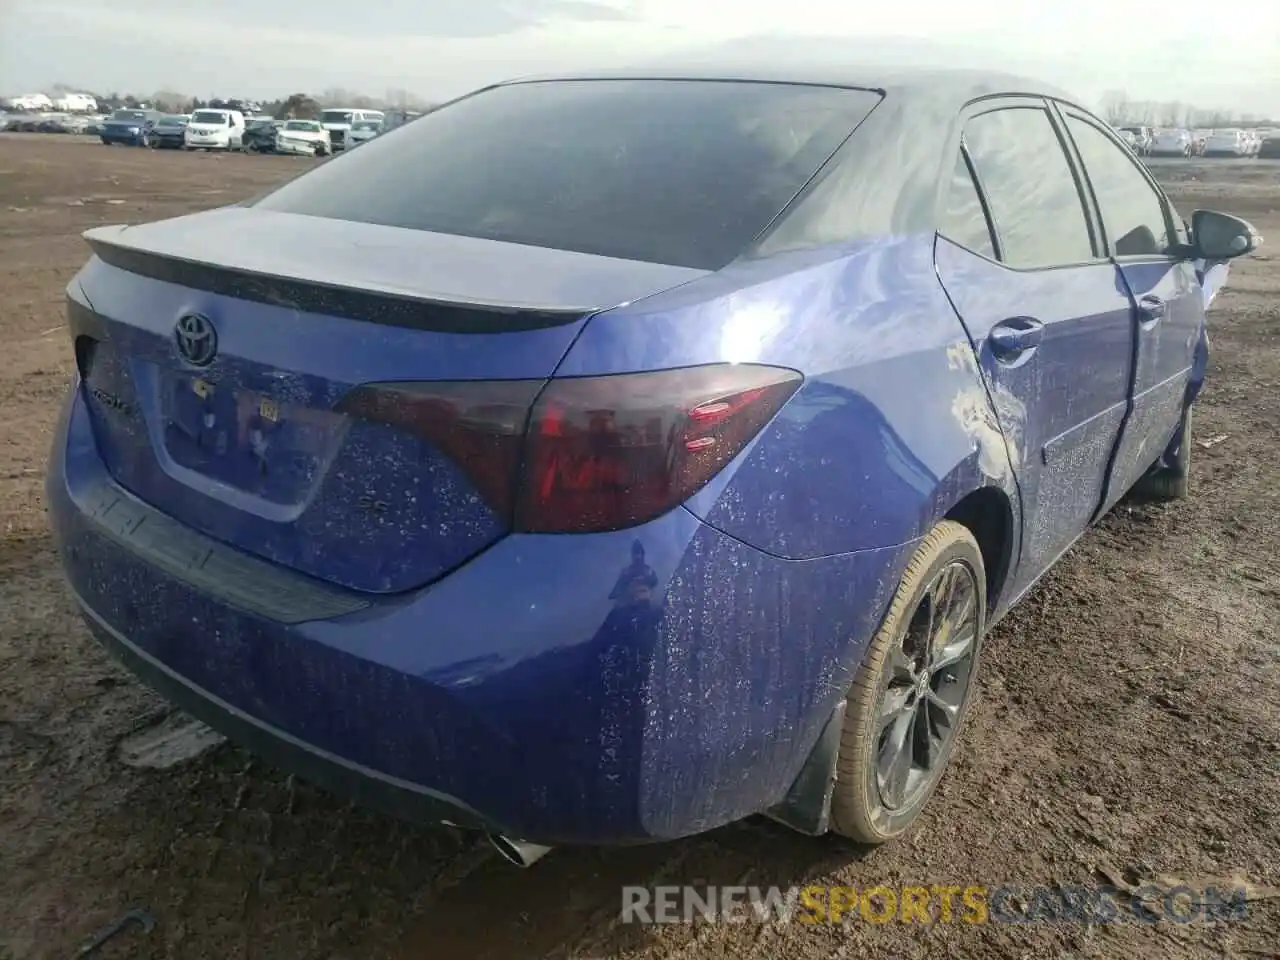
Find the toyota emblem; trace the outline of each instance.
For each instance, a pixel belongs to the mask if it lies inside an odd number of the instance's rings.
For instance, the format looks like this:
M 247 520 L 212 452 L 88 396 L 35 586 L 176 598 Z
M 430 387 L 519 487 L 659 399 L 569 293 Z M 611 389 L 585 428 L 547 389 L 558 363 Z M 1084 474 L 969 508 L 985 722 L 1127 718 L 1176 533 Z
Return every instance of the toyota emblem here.
M 174 333 L 177 349 L 180 355 L 185 361 L 194 366 L 206 366 L 212 362 L 217 352 L 217 333 L 210 320 L 202 315 L 193 313 L 182 316 L 177 322 Z

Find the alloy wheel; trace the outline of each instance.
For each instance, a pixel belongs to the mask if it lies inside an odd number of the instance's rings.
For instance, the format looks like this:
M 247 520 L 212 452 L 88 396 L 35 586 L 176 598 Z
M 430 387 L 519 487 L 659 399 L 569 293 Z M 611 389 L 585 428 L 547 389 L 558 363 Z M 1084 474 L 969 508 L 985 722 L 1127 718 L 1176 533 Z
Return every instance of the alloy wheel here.
M 879 735 L 874 756 L 875 778 L 882 804 L 890 811 L 908 807 L 940 777 L 969 692 L 978 640 L 978 590 L 974 572 L 965 562 L 956 559 L 939 570 L 924 593 L 903 634 L 892 649 L 890 681 L 881 696 L 878 713 Z

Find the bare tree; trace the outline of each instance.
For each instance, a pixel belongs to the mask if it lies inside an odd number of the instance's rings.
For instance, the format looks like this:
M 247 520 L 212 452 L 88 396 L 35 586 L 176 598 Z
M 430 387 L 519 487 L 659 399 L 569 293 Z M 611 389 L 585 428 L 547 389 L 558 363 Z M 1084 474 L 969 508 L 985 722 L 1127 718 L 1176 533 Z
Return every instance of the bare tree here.
M 170 90 L 162 90 L 155 93 L 151 99 L 157 110 L 174 113 L 184 112 L 184 107 L 192 100 L 189 96 Z
M 1160 106 L 1160 124 L 1167 127 L 1179 127 L 1183 125 L 1187 111 L 1186 106 L 1179 102 L 1162 102 Z
M 303 93 L 295 93 L 284 100 L 277 109 L 275 115 L 277 119 L 315 119 L 319 114 L 320 108 L 315 99 Z
M 334 87 L 325 89 L 320 96 L 320 100 L 325 106 L 334 107 L 349 107 L 355 105 L 351 102 L 359 95 L 347 89 Z
M 1152 126 L 1157 122 L 1159 107 L 1157 103 L 1148 100 L 1130 101 L 1128 107 L 1129 115 L 1128 119 L 1130 123 L 1148 126 Z
M 1124 90 L 1109 90 L 1103 94 L 1101 101 L 1101 109 L 1103 117 L 1108 123 L 1114 126 L 1128 121 L 1130 117 L 1131 103 Z

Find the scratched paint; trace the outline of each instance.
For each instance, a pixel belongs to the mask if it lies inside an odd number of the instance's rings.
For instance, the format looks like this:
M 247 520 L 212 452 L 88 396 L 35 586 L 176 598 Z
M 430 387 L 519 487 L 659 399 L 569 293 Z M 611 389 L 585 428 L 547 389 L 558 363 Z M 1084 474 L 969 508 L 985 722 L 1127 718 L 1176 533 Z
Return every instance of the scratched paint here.
M 1014 463 L 1021 464 L 1026 418 L 1026 405 L 1018 397 L 995 381 L 984 379 L 979 369 L 977 359 L 968 341 L 956 341 L 947 350 L 948 368 L 961 372 L 960 386 L 952 401 L 951 412 L 961 430 L 972 439 L 979 454 L 979 465 L 986 476 L 1003 485 L 1012 478 Z

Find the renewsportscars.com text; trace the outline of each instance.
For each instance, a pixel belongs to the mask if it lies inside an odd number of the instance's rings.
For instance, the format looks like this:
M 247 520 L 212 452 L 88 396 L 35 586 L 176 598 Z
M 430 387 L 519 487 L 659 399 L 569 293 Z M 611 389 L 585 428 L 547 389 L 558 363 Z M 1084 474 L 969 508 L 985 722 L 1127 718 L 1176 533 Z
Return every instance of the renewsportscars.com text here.
M 1116 923 L 1188 923 L 1204 920 L 1244 919 L 1247 908 L 1247 890 L 1231 888 L 1147 885 L 1128 892 L 1111 886 L 953 885 L 907 885 L 771 887 L 725 886 L 623 887 L 621 922 L 651 924 L 707 922 L 724 923 L 758 922 L 782 924 L 907 923 L 1020 924 L 1041 922 Z

